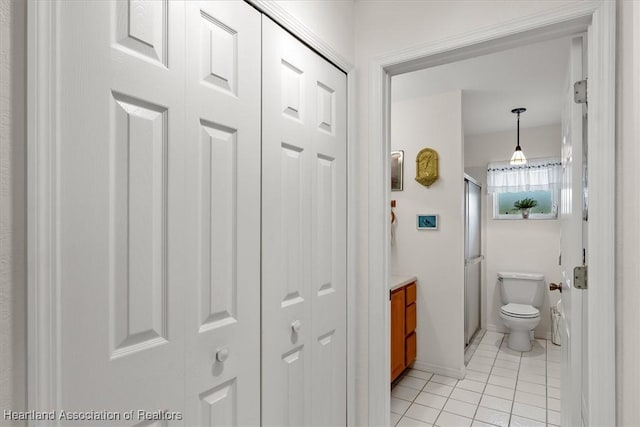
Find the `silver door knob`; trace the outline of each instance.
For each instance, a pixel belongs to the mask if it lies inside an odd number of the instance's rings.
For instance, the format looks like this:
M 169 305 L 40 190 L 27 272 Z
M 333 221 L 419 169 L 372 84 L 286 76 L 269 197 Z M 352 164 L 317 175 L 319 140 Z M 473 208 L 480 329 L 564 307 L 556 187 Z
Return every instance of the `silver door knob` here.
M 216 354 L 216 360 L 220 362 L 224 362 L 228 358 L 229 354 L 229 352 L 228 348 L 225 347 L 225 348 L 218 350 Z
M 300 320 L 294 320 L 291 324 L 291 328 L 293 332 L 297 333 L 300 331 L 302 324 Z

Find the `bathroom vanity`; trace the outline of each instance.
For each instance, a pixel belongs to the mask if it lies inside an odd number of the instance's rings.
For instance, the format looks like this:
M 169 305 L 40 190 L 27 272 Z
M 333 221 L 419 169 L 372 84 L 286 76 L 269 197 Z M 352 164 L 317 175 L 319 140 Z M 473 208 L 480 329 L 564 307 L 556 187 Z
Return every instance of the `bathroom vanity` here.
M 417 315 L 416 297 L 417 291 L 416 276 L 409 276 L 391 275 L 390 298 L 390 341 L 391 381 L 395 380 L 403 371 L 415 361 L 416 351 L 416 336 L 415 332 Z

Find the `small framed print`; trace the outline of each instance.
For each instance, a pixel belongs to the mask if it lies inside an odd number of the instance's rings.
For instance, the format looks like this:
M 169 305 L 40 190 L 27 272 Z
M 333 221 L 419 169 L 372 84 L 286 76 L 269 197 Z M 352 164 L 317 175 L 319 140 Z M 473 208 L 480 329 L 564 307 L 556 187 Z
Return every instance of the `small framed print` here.
M 417 214 L 417 230 L 434 230 L 438 229 L 438 215 L 432 214 Z
M 403 159 L 404 153 L 401 149 L 401 151 L 391 151 L 391 191 L 403 191 Z

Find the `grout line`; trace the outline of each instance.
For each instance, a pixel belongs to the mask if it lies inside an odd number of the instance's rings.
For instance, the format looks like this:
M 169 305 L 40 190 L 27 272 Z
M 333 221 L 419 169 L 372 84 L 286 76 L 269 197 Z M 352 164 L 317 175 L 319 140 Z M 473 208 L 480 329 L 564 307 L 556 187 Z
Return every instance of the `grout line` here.
M 517 387 L 519 379 L 520 374 L 520 370 L 522 366 L 522 352 L 520 352 L 520 357 L 518 362 L 518 366 L 516 378 L 516 383 L 514 386 L 514 393 L 512 399 L 511 405 L 511 409 L 509 413 L 509 423 L 507 424 L 511 425 L 511 423 L 513 415 L 513 411 L 515 403 L 515 395 L 517 392 Z M 504 339 L 503 337 L 503 341 L 504 343 Z
M 492 366 L 489 373 L 487 373 L 487 379 L 484 386 L 482 390 L 481 396 L 473 416 L 473 420 L 475 420 L 475 418 L 480 407 L 480 404 L 485 394 L 486 388 L 489 383 L 488 384 L 489 378 L 490 376 L 496 361 L 500 346 L 498 346 L 498 352 L 494 355 L 493 362 Z M 503 337 L 500 341 L 502 344 L 503 338 L 504 340 L 504 334 Z
M 548 374 L 548 360 L 547 345 L 545 345 L 545 398 L 545 420 L 547 425 L 549 424 L 548 415 L 548 382 L 547 378 Z
M 412 400 L 407 408 L 403 413 L 398 421 L 399 423 L 402 418 L 404 418 L 406 413 L 410 407 L 414 404 L 417 398 L 423 391 L 427 384 L 433 379 L 434 373 L 430 372 L 431 376 L 425 383 L 419 391 L 417 395 Z M 400 379 L 397 384 L 406 376 L 408 376 L 408 371 L 404 373 Z M 414 419 L 412 418 L 407 416 L 407 418 Z M 427 371 L 423 371 L 421 372 L 425 372 Z
M 493 357 L 493 362 L 488 373 L 481 372 L 487 375 L 487 379 L 482 390 L 480 400 L 476 406 L 476 410 L 471 418 L 472 422 L 476 420 L 476 416 L 479 409 L 481 400 L 485 396 L 486 389 L 489 384 L 489 378 L 492 374 L 496 365 L 500 351 L 505 343 L 506 334 L 503 334 L 498 345 L 498 351 Z M 544 376 L 545 392 L 544 396 L 545 404 L 543 409 L 545 410 L 545 424 L 549 424 L 548 405 L 548 401 L 549 397 L 548 392 L 548 347 L 545 341 L 544 352 L 545 350 L 544 365 Z M 520 355 L 517 362 L 516 377 L 516 383 L 513 390 L 513 395 L 511 401 L 511 409 L 509 413 L 509 425 L 511 424 L 513 416 L 513 408 L 515 404 L 515 395 L 517 392 L 517 386 L 523 366 L 523 353 L 519 351 Z M 431 376 L 425 383 L 400 417 L 399 421 L 406 417 L 411 420 L 417 420 L 406 415 L 406 413 L 413 404 L 417 404 L 415 401 L 419 395 L 425 391 L 426 386 L 430 383 L 442 384 L 432 380 L 436 374 L 429 372 Z M 445 398 L 445 402 L 441 409 L 434 408 L 427 405 L 422 405 L 439 411 L 433 423 L 435 425 L 443 412 L 449 412 L 444 409 L 450 400 L 456 400 L 451 397 L 454 390 L 458 389 L 458 385 L 461 380 L 457 380 L 448 396 L 437 395 Z M 470 417 L 457 413 L 453 414 L 459 416 L 469 419 Z M 532 418 L 524 417 L 533 421 L 541 422 Z M 408 375 L 404 373 L 400 380 Z M 467 391 L 475 392 L 474 390 L 460 389 Z M 496 411 L 505 413 L 503 411 L 487 408 Z M 416 421 L 426 422 L 421 420 Z

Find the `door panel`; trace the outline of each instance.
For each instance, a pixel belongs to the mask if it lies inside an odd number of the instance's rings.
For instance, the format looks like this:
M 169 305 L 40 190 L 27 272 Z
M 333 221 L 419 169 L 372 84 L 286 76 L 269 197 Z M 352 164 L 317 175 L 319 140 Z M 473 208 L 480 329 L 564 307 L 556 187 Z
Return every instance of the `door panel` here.
M 167 301 L 166 259 L 167 169 L 167 109 L 132 97 L 112 92 L 114 106 L 114 136 L 111 147 L 113 177 L 112 175 L 110 220 L 113 249 L 112 253 L 113 283 L 111 336 L 112 340 L 112 358 L 120 357 L 139 349 L 167 343 L 167 313 L 165 309 Z
M 417 337 L 415 332 L 413 332 L 405 338 L 405 366 L 409 366 L 414 363 L 416 357 L 417 347 Z
M 182 192 L 184 169 L 184 154 L 181 144 L 184 133 L 184 5 L 177 2 L 59 2 L 58 27 L 60 31 L 59 87 L 60 107 L 57 111 L 60 146 L 56 155 L 60 165 L 56 183 L 59 203 L 57 215 L 58 241 L 57 265 L 61 288 L 60 296 L 60 406 L 66 410 L 149 411 L 184 411 L 184 266 L 181 259 L 185 246 L 181 231 L 184 218 Z M 104 425 L 115 425 L 115 421 L 105 421 Z
M 404 287 L 391 293 L 390 302 L 390 370 L 391 376 L 390 381 L 392 381 L 405 369 L 405 294 Z
M 346 128 L 347 106 L 346 75 L 315 53 L 315 72 L 313 83 L 314 96 L 311 100 L 316 106 L 312 135 L 314 158 L 312 168 L 312 213 L 311 277 L 313 289 L 311 296 L 313 338 L 312 379 L 312 425 L 322 426 L 346 424 L 346 272 L 346 215 L 346 159 L 347 147 Z
M 263 17 L 263 150 L 262 207 L 263 221 L 262 261 L 263 424 L 268 425 L 341 425 L 346 421 L 346 152 L 346 76 L 268 19 Z
M 482 251 L 481 246 L 481 187 L 465 179 L 466 195 L 466 213 L 467 219 L 466 250 L 466 259 L 472 259 L 481 255 Z
M 481 271 L 482 265 L 481 261 L 477 260 L 465 266 L 465 275 L 466 309 L 465 311 L 467 320 L 465 337 L 466 337 L 465 344 L 469 344 L 473 336 L 478 330 L 480 327 L 481 305 Z
M 188 351 L 186 355 L 186 425 L 213 426 L 244 425 L 258 425 L 260 418 L 259 356 L 260 304 L 260 69 L 260 13 L 243 2 L 222 2 L 186 1 L 186 32 L 189 42 L 186 46 L 186 137 L 183 143 L 187 152 L 185 197 L 189 215 L 189 248 L 192 255 L 187 260 L 186 340 Z
M 185 418 L 159 422 L 158 425 L 258 425 L 260 421 L 260 66 L 260 14 L 243 2 L 130 1 L 60 2 L 60 109 L 59 246 L 61 325 L 61 407 L 66 410 L 149 411 L 179 411 Z M 152 424 L 135 416 L 124 425 Z
M 405 306 L 405 336 L 416 329 L 417 321 L 417 307 L 416 303 L 412 303 Z
M 465 291 L 465 346 L 469 344 L 473 336 L 481 326 L 481 274 L 482 270 L 481 223 L 481 187 L 465 178 Z
M 583 121 L 582 106 L 573 102 L 573 82 L 583 79 L 583 37 L 576 37 L 571 42 L 571 52 L 565 90 L 562 124 L 562 155 L 563 177 L 560 216 L 561 222 L 561 265 L 563 273 L 562 300 L 563 310 L 562 365 L 562 411 L 563 425 L 581 425 L 582 394 L 585 387 L 582 378 L 583 360 L 586 355 L 584 351 L 583 333 L 586 323 L 583 315 L 585 291 L 576 289 L 573 282 L 573 268 L 582 265 L 583 248 L 587 242 L 583 239 L 582 198 Z

